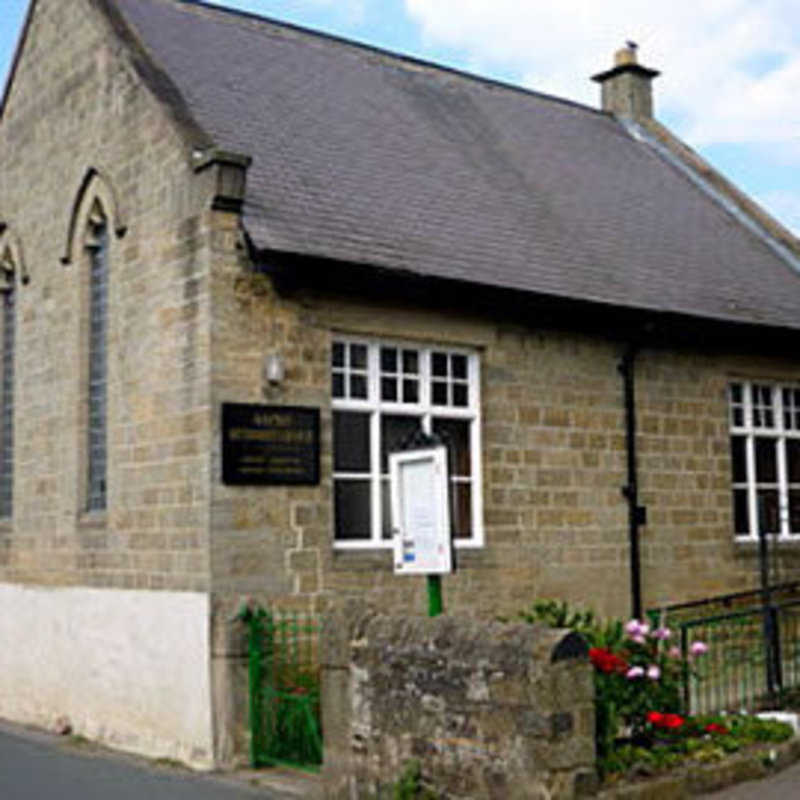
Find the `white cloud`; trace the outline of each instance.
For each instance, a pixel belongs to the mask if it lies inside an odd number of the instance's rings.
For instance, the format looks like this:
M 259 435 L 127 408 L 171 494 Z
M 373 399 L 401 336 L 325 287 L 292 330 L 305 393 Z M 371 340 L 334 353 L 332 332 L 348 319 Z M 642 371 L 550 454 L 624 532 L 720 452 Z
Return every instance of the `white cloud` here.
M 599 89 L 587 77 L 610 66 L 612 53 L 628 38 L 638 42 L 643 63 L 663 71 L 655 86 L 657 113 L 672 120 L 681 134 L 698 147 L 714 143 L 776 143 L 800 160 L 800 4 L 793 0 L 675 0 L 671 3 L 644 3 L 636 0 L 405 0 L 407 12 L 421 27 L 425 41 L 466 50 L 476 70 L 507 69 L 532 88 L 596 105 Z

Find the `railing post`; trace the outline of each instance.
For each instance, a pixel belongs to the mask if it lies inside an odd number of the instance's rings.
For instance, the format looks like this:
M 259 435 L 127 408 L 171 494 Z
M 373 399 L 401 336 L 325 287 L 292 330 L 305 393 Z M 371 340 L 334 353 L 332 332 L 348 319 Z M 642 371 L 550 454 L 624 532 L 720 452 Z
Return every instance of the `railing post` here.
M 774 605 L 770 605 L 770 616 L 772 636 L 772 647 L 771 654 L 773 661 L 773 667 L 776 690 L 781 694 L 784 687 L 782 669 L 781 643 L 780 622 L 780 609 Z
M 682 667 L 683 691 L 683 712 L 686 716 L 691 713 L 690 702 L 690 677 L 688 663 L 688 633 L 686 625 L 681 624 L 680 629 L 681 649 L 683 666 Z
M 769 583 L 769 556 L 767 536 L 767 518 L 765 498 L 759 496 L 757 512 L 759 548 L 759 561 L 762 596 L 762 604 L 764 647 L 764 656 L 766 671 L 766 687 L 769 698 L 773 701 L 779 688 L 778 663 L 776 653 L 779 646 L 777 640 L 777 632 L 775 626 L 775 613 L 771 601 L 771 593 Z

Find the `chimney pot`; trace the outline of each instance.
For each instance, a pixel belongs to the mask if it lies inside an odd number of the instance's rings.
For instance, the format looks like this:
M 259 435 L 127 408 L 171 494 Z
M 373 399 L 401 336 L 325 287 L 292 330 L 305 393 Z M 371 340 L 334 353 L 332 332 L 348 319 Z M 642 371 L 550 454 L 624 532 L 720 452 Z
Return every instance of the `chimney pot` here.
M 647 119 L 653 117 L 651 80 L 660 74 L 657 70 L 646 68 L 638 63 L 636 43 L 628 41 L 626 46 L 616 51 L 612 69 L 593 75 L 591 79 L 601 84 L 602 110 L 615 116 L 631 119 Z
M 628 42 L 625 47 L 620 49 L 615 53 L 614 60 L 615 66 L 622 66 L 637 63 L 636 46 L 633 42 Z

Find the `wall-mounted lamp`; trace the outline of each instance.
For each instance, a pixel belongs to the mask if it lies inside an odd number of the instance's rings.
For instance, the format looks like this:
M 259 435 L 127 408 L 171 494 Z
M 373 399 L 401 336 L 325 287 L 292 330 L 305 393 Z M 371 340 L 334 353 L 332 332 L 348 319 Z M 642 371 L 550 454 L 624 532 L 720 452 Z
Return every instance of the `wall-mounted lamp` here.
M 277 352 L 271 352 L 265 357 L 264 361 L 263 374 L 265 383 L 271 387 L 275 387 L 279 385 L 283 382 L 285 375 L 285 365 L 283 357 Z

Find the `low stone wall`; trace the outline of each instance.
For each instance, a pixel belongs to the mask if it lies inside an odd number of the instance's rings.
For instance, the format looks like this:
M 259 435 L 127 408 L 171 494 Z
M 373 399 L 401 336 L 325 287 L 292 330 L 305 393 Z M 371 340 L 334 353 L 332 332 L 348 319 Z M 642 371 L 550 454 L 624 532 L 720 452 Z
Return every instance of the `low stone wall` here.
M 585 642 L 574 634 L 531 625 L 507 624 L 452 617 L 423 618 L 380 615 L 349 606 L 331 614 L 323 641 L 323 722 L 325 745 L 323 776 L 326 796 L 332 800 L 391 796 L 389 789 L 411 759 L 419 760 L 425 782 L 443 798 L 571 798 L 590 789 L 594 780 L 594 690 Z

